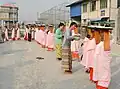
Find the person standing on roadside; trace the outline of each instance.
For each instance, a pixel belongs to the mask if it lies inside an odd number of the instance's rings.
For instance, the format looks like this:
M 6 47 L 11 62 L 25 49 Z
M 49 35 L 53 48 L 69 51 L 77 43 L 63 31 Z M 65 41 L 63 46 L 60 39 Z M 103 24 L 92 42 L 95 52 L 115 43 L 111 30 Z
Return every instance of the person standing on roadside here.
M 71 23 L 69 28 L 65 30 L 64 38 L 62 46 L 62 67 L 65 73 L 72 73 L 72 61 L 71 48 L 71 41 L 75 40 L 79 40 L 80 39 L 80 35 L 73 35 L 72 37 L 72 30 L 75 30 L 77 28 L 77 24 L 74 22 Z
M 28 41 L 31 42 L 32 38 L 32 26 L 30 24 L 28 31 Z
M 58 60 L 62 60 L 62 42 L 63 36 L 62 32 L 64 29 L 65 25 L 62 23 L 60 23 L 57 30 L 55 32 L 55 40 L 56 50 L 55 48 L 56 52 L 56 57 Z

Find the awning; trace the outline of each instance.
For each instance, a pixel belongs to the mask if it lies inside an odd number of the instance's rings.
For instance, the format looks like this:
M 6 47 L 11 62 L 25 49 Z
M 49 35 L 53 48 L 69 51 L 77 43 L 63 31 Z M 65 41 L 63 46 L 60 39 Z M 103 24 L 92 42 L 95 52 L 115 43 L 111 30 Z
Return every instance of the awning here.
M 89 20 L 93 22 L 100 21 L 105 20 L 103 19 L 108 19 L 110 17 L 101 17 L 101 18 L 89 19 Z
M 66 6 L 66 7 L 70 7 L 74 5 L 79 4 L 82 2 L 83 2 L 83 0 L 80 0 L 76 1 Z
M 95 19 L 88 19 L 92 22 L 101 21 L 101 18 L 97 18 Z

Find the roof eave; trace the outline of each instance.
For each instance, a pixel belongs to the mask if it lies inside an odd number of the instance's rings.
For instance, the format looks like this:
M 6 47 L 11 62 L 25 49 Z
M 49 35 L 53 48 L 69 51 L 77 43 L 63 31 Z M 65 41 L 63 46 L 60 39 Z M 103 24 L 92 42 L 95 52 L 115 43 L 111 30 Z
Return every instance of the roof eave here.
M 76 5 L 76 4 L 80 4 L 85 0 L 80 0 L 75 2 L 74 2 L 66 6 L 66 7 L 70 7 Z

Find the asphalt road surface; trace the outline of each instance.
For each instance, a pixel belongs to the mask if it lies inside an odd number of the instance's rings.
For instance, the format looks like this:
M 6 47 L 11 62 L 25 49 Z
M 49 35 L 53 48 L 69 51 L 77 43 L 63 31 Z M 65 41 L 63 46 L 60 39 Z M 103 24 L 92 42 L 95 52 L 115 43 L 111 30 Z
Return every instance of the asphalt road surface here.
M 0 89 L 95 89 L 95 85 L 89 81 L 89 75 L 85 73 L 84 74 L 84 69 L 80 64 L 78 61 L 74 61 L 73 64 L 73 74 L 64 74 L 61 68 L 61 62 L 55 59 L 55 52 L 47 52 L 46 49 L 43 49 L 35 42 L 18 41 L 11 41 L 3 44 L 0 44 Z M 120 51 L 115 45 L 113 48 L 112 54 L 112 58 L 113 57 L 111 65 L 112 73 L 112 79 L 111 84 L 109 89 L 120 89 L 120 55 L 118 54 Z M 36 57 L 42 57 L 45 58 L 41 60 L 37 60 Z

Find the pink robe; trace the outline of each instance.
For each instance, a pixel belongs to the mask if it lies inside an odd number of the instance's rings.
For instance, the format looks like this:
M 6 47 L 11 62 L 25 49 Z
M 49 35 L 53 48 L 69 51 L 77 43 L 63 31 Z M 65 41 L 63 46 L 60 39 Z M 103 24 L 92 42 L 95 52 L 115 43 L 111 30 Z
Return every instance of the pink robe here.
M 5 39 L 8 40 L 9 40 L 8 33 L 8 29 L 5 29 Z
M 47 46 L 49 48 L 54 48 L 54 33 L 49 32 L 47 35 L 46 47 Z
M 28 40 L 28 29 L 26 27 L 24 35 L 24 40 Z
M 79 52 L 80 45 L 80 41 L 77 41 L 75 40 L 71 42 L 71 51 L 74 52 Z M 72 32 L 73 37 L 74 35 L 78 35 L 74 33 L 74 29 Z
M 42 30 L 38 30 L 38 32 L 36 34 L 36 39 L 39 44 L 41 44 L 41 38 Z
M 93 74 L 93 81 L 98 81 L 98 80 L 97 73 L 98 75 L 97 71 L 98 73 L 97 69 L 98 71 L 97 66 L 98 60 L 97 59 L 100 54 L 100 45 L 101 47 L 100 43 L 98 44 L 97 44 L 95 49 L 94 56 L 94 62 L 93 71 L 94 69 Z
M 83 44 L 83 58 L 81 62 L 82 65 L 85 66 L 86 66 L 86 57 L 87 47 L 89 40 L 86 36 L 83 42 L 84 46 Z
M 45 31 L 41 31 L 41 36 L 40 34 L 41 41 L 41 43 L 44 47 L 46 45 L 47 37 L 47 35 Z
M 18 27 L 17 31 L 17 35 L 16 40 L 20 40 L 20 29 Z
M 96 46 L 96 42 L 94 37 L 93 39 L 88 41 L 88 44 L 86 50 L 87 48 L 86 57 L 86 68 L 91 68 L 89 67 L 93 68 L 94 64 L 94 54 Z
M 110 64 L 111 62 L 110 51 L 104 51 L 104 42 L 100 42 L 96 47 L 95 53 L 94 56 L 94 64 L 93 79 L 94 81 L 98 81 L 98 86 L 100 86 L 108 88 L 111 80 L 111 73 Z M 110 44 L 111 46 L 112 44 L 112 40 Z
M 35 40 L 37 41 L 38 32 L 38 28 L 35 28 Z
M 15 40 L 15 29 L 13 27 L 12 34 L 12 40 Z
M 35 34 L 34 30 L 36 29 L 32 28 L 32 37 L 33 41 L 35 38 Z

